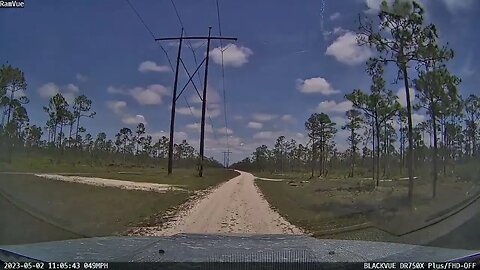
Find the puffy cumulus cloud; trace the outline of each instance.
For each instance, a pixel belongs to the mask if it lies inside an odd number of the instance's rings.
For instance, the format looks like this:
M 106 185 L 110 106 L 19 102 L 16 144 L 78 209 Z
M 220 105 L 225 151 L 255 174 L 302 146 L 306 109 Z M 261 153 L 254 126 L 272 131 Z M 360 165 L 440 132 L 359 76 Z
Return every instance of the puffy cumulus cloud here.
M 78 93 L 79 91 L 79 87 L 71 83 L 69 84 L 65 87 L 65 90 L 69 92 Z
M 348 30 L 347 30 L 341 27 L 335 27 L 333 30 L 333 34 L 336 35 L 342 35 L 350 31 Z
M 249 62 L 249 57 L 254 53 L 249 47 L 238 46 L 234 44 L 229 44 L 225 46 L 224 45 L 223 60 L 224 66 L 240 67 Z M 222 47 L 217 47 L 210 51 L 210 55 L 213 61 L 217 64 L 222 64 Z
M 281 117 L 280 119 L 285 122 L 291 123 L 295 122 L 296 119 L 293 116 L 289 114 L 286 114 L 282 116 Z
M 83 75 L 79 73 L 78 72 L 75 76 L 76 79 L 80 82 L 86 82 L 88 79 L 89 78 L 85 75 Z
M 38 93 L 41 97 L 48 98 L 49 98 L 55 95 L 60 92 L 60 90 L 59 86 L 52 82 L 50 82 L 43 85 L 38 89 Z
M 406 95 L 406 91 L 404 87 L 403 87 L 399 89 L 396 94 L 398 97 L 398 101 L 401 105 L 402 107 L 406 107 L 407 103 Z M 416 90 L 411 87 L 409 88 L 410 100 L 412 107 L 416 99 Z
M 124 124 L 131 125 L 136 125 L 140 123 L 147 124 L 147 122 L 144 116 L 139 114 L 138 114 L 134 116 L 130 115 L 124 115 L 121 119 Z
M 252 122 L 248 122 L 247 127 L 253 129 L 261 129 L 263 128 L 263 124 L 259 122 L 250 121 Z
M 328 101 L 323 101 L 318 104 L 315 111 L 321 113 L 321 112 L 325 113 L 334 112 L 344 113 L 349 110 L 351 109 L 353 104 L 349 101 L 342 101 L 337 103 L 336 101 L 332 100 L 326 100 Z
M 370 57 L 373 55 L 371 50 L 365 46 L 358 46 L 356 39 L 356 34 L 349 31 L 340 36 L 329 46 L 328 46 L 325 54 L 333 57 L 340 62 L 351 66 L 363 63 Z
M 201 118 L 202 114 L 202 111 L 200 107 L 191 106 L 189 107 L 177 107 L 176 109 L 176 113 L 183 115 L 187 115 L 192 116 L 196 118 Z M 209 104 L 207 105 L 206 116 L 209 117 L 214 118 L 219 116 L 221 113 L 220 106 L 217 104 Z
M 339 19 L 341 16 L 342 15 L 338 12 L 336 12 L 332 14 L 329 16 L 329 19 L 332 21 Z
M 217 129 L 217 132 L 221 133 L 219 134 L 230 135 L 234 133 L 232 129 L 225 127 L 224 127 Z
M 138 68 L 139 71 L 144 73 L 147 72 L 167 72 L 171 71 L 171 68 L 169 66 L 163 65 L 159 65 L 156 63 L 152 61 L 145 61 L 141 63 Z
M 115 113 L 117 114 L 121 114 L 126 107 L 127 105 L 128 104 L 124 101 L 117 101 L 113 100 L 115 101 L 107 101 L 107 107 Z
M 267 140 L 275 139 L 276 138 L 273 131 L 262 131 L 254 134 L 253 137 L 254 139 Z
M 201 124 L 197 122 L 198 123 L 192 123 L 185 125 L 186 128 L 191 130 L 195 130 L 199 132 L 201 131 Z M 213 129 L 212 125 L 208 124 L 205 124 L 205 132 L 212 133 L 213 133 Z
M 207 103 L 211 104 L 215 104 L 221 102 L 222 99 L 221 98 L 220 94 L 213 88 L 209 85 L 207 87 Z M 199 97 L 198 94 L 195 93 L 190 96 L 188 100 L 192 103 L 202 103 L 202 102 Z
M 50 82 L 45 84 L 38 88 L 38 93 L 41 97 L 45 98 L 49 98 L 59 93 L 64 97 L 67 102 L 71 104 L 74 100 L 77 95 L 80 91 L 79 87 L 74 84 L 71 83 L 66 85 L 62 87 L 52 82 Z
M 125 101 L 111 100 L 113 101 L 108 101 L 106 102 L 107 108 L 111 110 L 115 115 L 119 116 L 122 122 L 123 123 L 129 125 L 136 125 L 140 123 L 145 123 L 143 124 L 147 125 L 147 122 L 144 116 L 140 114 L 133 115 L 127 112 L 126 111 L 127 107 L 127 103 Z
M 301 79 L 297 79 L 296 83 L 296 87 L 298 91 L 309 94 L 312 93 L 320 93 L 324 95 L 330 95 L 335 94 L 341 92 L 339 91 L 334 89 L 330 83 L 325 79 L 321 77 L 313 77 L 315 78 L 305 79 L 306 80 Z
M 125 89 L 112 86 L 107 86 L 107 93 L 112 94 L 129 95 L 134 99 L 141 105 L 155 105 L 163 103 L 163 97 L 171 94 L 168 88 L 162 85 L 158 84 L 153 84 L 145 87 L 140 86 L 129 89 Z
M 159 84 L 152 84 L 154 85 L 150 85 L 145 88 L 141 87 L 136 87 L 128 91 L 130 94 L 139 104 L 144 105 L 152 105 L 161 104 L 162 102 L 162 97 L 167 95 L 169 94 L 169 90 L 164 86 Z
M 207 86 L 207 116 L 210 116 L 212 118 L 217 117 L 222 113 L 221 109 L 222 105 L 219 103 L 222 101 L 221 97 L 216 90 L 209 86 Z M 191 103 L 196 105 L 194 106 L 186 107 L 182 107 L 176 108 L 176 112 L 183 115 L 192 115 L 197 118 L 201 118 L 201 103 L 202 103 L 197 94 L 193 94 L 187 99 Z
M 274 114 L 260 113 L 254 113 L 252 116 L 252 118 L 256 121 L 261 122 L 265 122 L 270 121 L 278 117 L 279 116 Z

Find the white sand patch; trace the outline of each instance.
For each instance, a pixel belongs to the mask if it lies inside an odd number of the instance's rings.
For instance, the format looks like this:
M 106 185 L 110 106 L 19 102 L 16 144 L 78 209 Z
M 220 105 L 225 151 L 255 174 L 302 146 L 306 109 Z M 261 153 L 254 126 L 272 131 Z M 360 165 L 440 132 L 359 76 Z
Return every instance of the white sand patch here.
M 142 182 L 125 181 L 121 180 L 108 179 L 92 177 L 74 176 L 66 176 L 54 174 L 33 174 L 36 176 L 42 178 L 61 181 L 78 183 L 91 185 L 103 187 L 112 187 L 129 190 L 151 191 L 154 192 L 164 193 L 168 191 L 179 190 L 186 190 L 181 188 L 180 187 L 166 184 L 162 184 Z

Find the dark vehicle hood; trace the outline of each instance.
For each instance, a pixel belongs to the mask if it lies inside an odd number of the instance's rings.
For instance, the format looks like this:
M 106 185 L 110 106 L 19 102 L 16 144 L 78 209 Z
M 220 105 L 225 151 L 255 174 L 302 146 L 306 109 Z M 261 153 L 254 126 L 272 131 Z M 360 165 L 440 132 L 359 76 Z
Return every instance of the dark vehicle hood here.
M 392 243 L 344 240 L 316 239 L 308 236 L 296 235 L 196 234 L 179 234 L 172 236 L 144 237 L 102 237 L 18 245 L 0 246 L 0 261 L 20 261 L 27 260 L 84 262 L 88 261 L 103 262 L 233 262 L 237 261 L 258 262 L 266 261 L 281 262 L 342 262 L 387 261 L 396 262 L 405 261 L 451 261 L 467 257 L 479 252 L 468 250 L 460 250 L 420 246 Z

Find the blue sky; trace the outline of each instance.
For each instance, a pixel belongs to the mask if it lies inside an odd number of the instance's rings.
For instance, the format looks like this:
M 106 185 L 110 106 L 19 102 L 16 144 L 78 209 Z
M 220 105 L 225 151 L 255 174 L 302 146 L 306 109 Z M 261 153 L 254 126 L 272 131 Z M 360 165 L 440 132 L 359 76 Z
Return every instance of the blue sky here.
M 207 120 L 207 155 L 222 160 L 221 152 L 225 150 L 225 132 L 229 137 L 233 161 L 247 157 L 259 144 L 271 145 L 280 134 L 304 143 L 304 122 L 312 112 L 326 112 L 340 125 L 350 105 L 342 96 L 356 88 L 368 89 L 370 80 L 364 72 L 364 62 L 373 52 L 356 46 L 353 32 L 357 26 L 356 20 L 359 13 L 373 13 L 378 7 L 380 0 L 324 1 L 319 0 L 293 1 L 246 1 L 220 0 L 222 34 L 239 38 L 224 52 L 228 129 L 225 129 L 219 42 L 213 42 L 209 75 L 208 113 L 213 121 Z M 89 133 L 95 134 L 102 130 L 112 137 L 123 125 L 134 129 L 139 120 L 147 122 L 147 131 L 156 138 L 168 131 L 173 76 L 165 56 L 125 1 L 55 1 L 51 0 L 37 1 L 25 0 L 25 9 L 0 9 L 0 63 L 7 62 L 22 69 L 29 85 L 25 94 L 31 99 L 28 110 L 32 122 L 44 125 L 47 116 L 41 109 L 53 93 L 62 92 L 69 100 L 82 92 L 93 100 L 96 117 L 83 123 Z M 480 38 L 477 34 L 480 24 L 476 17 L 480 10 L 480 3 L 474 0 L 421 0 L 426 9 L 428 20 L 436 23 L 442 40 L 449 42 L 456 52 L 455 59 L 448 65 L 463 81 L 460 88 L 461 94 L 479 93 L 478 67 Z M 170 0 L 130 0 L 157 38 L 180 35 L 180 25 Z M 206 35 L 210 25 L 214 34 L 218 34 L 215 0 L 174 0 L 188 35 Z M 194 146 L 198 146 L 200 105 L 191 86 L 178 101 L 176 128 L 178 139 L 186 138 Z M 191 51 L 185 46 L 182 54 L 191 73 L 195 69 Z M 163 42 L 171 58 L 175 59 L 177 47 L 173 42 Z M 336 138 L 339 149 L 345 149 L 346 132 L 339 132 Z M 200 60 L 206 49 L 202 42 L 192 42 Z M 418 111 L 414 118 L 421 122 L 425 115 Z M 396 93 L 402 86 L 390 84 L 390 88 Z M 187 76 L 182 72 L 180 86 L 186 82 Z M 192 106 L 193 116 L 184 99 Z M 201 87 L 197 77 L 196 86 Z

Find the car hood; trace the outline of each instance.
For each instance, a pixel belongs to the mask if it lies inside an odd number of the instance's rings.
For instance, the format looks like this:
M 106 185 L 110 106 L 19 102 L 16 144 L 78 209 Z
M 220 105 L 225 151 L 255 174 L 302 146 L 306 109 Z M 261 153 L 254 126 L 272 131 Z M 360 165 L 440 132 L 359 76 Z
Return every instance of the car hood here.
M 318 239 L 302 235 L 266 235 L 226 234 L 178 234 L 173 236 L 139 237 L 101 237 L 18 245 L 0 246 L 0 261 L 20 261 L 24 260 L 84 262 L 88 261 L 105 262 L 249 262 L 349 262 L 382 261 L 398 262 L 403 261 L 448 261 L 460 259 L 479 253 L 474 251 L 421 246 L 393 243 L 345 240 Z

